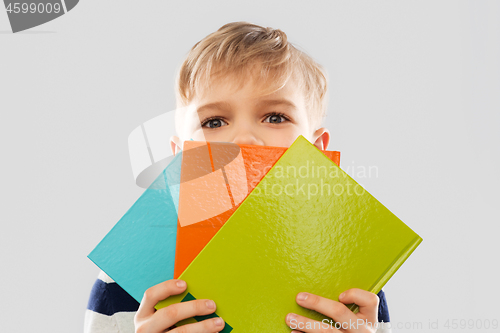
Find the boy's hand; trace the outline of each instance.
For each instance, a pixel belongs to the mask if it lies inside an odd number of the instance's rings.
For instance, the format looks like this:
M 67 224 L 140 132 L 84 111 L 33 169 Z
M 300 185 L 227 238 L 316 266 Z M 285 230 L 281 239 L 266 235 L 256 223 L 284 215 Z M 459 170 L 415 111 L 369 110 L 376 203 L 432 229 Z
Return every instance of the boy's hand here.
M 309 332 L 313 333 L 324 332 L 361 332 L 372 333 L 376 331 L 376 326 L 378 319 L 378 309 L 379 299 L 377 295 L 361 289 L 354 288 L 346 291 L 339 296 L 339 302 L 316 295 L 308 293 L 299 293 L 296 298 L 297 303 L 303 307 L 314 310 L 327 316 L 333 319 L 336 322 L 321 322 L 291 313 L 286 316 L 286 323 L 296 332 Z M 359 311 L 356 315 L 344 305 L 352 303 L 359 305 Z M 367 321 L 369 325 L 364 325 Z
M 165 281 L 150 288 L 146 291 L 138 310 L 134 318 L 135 329 L 136 333 L 155 333 L 168 331 L 175 332 L 195 333 L 210 332 L 218 332 L 222 330 L 225 324 L 223 320 L 219 317 L 205 320 L 195 323 L 184 325 L 178 328 L 172 327 L 173 325 L 182 320 L 200 315 L 207 315 L 214 312 L 216 308 L 214 300 L 203 299 L 184 302 L 173 304 L 157 311 L 154 307 L 158 302 L 167 298 L 172 295 L 180 294 L 185 290 L 187 286 L 185 281 L 172 279 Z

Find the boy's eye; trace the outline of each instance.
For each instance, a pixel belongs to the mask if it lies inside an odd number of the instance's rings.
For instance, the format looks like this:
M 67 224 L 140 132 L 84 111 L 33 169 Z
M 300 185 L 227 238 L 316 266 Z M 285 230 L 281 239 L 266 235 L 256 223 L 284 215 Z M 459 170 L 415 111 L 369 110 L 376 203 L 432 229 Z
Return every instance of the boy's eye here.
M 220 118 L 212 118 L 214 119 L 209 119 L 205 121 L 202 125 L 202 127 L 217 128 L 228 124 Z
M 272 114 L 268 116 L 264 122 L 275 123 L 279 123 L 283 122 L 287 120 L 282 114 Z

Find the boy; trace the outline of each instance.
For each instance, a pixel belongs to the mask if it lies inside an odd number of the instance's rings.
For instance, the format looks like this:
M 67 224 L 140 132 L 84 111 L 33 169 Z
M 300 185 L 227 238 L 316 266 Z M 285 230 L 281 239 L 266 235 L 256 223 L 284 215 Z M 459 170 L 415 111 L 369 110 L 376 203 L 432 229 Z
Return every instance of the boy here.
M 176 90 L 177 108 L 185 110 L 176 114 L 176 127 L 178 136 L 171 137 L 171 146 L 174 153 L 179 152 L 185 140 L 205 141 L 219 141 L 244 144 L 289 147 L 300 134 L 320 149 L 327 149 L 330 138 L 328 130 L 320 126 L 326 110 L 327 80 L 322 68 L 308 56 L 291 45 L 282 31 L 262 27 L 244 22 L 236 22 L 225 25 L 196 44 L 191 50 L 178 73 Z M 217 308 L 212 300 L 202 299 L 174 304 L 157 311 L 153 308 L 158 302 L 172 295 L 182 293 L 187 286 L 185 281 L 169 280 L 152 287 L 146 291 L 140 305 L 103 273 L 93 289 L 86 316 L 86 332 L 163 332 L 167 330 L 174 332 L 220 332 L 224 326 L 222 318 L 213 318 L 176 328 L 175 324 L 183 319 L 213 313 Z M 330 317 L 340 323 L 350 323 L 363 319 L 375 326 L 378 321 L 389 322 L 389 316 L 383 290 L 378 295 L 359 289 L 350 289 L 341 294 L 338 302 L 305 292 L 298 293 L 296 301 L 300 306 L 311 309 Z M 311 319 L 289 313 L 283 320 L 296 332 L 319 332 Z M 340 331 L 375 332 L 374 328 L 345 325 Z M 357 314 L 352 313 L 344 304 L 356 303 L 360 310 Z M 376 332 L 388 332 L 388 329 L 379 328 Z

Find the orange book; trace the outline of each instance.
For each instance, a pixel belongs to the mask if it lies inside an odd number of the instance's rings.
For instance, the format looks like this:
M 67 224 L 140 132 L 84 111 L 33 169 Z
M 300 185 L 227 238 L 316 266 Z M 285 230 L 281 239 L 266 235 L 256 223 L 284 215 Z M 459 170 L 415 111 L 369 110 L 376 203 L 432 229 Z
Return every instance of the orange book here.
M 178 278 L 225 223 L 237 208 L 288 148 L 279 147 L 248 145 L 240 145 L 218 142 L 206 142 L 186 141 L 183 149 L 181 173 L 181 182 L 179 190 L 178 221 L 175 257 L 174 278 Z M 321 151 L 336 164 L 340 166 L 340 151 Z

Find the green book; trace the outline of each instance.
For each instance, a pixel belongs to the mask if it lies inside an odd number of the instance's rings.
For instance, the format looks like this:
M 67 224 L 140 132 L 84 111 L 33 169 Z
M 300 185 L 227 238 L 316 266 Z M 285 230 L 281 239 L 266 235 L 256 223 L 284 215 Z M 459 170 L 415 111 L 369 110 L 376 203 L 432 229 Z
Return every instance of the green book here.
M 332 319 L 317 312 L 299 306 L 295 300 L 297 293 L 304 291 L 338 301 L 339 294 L 351 288 L 360 288 L 377 294 L 421 242 L 422 238 L 413 231 L 306 139 L 300 136 L 286 151 L 212 239 L 179 277 L 187 282 L 188 288 L 183 294 L 172 296 L 156 305 L 157 309 L 179 302 L 194 299 L 213 299 L 217 305 L 216 315 L 222 317 L 227 324 L 222 332 L 291 332 L 285 321 L 286 315 L 291 312 L 320 321 Z M 179 325 L 207 318 L 196 317 L 181 321 Z M 357 305 L 351 304 L 350 309 L 357 313 Z

